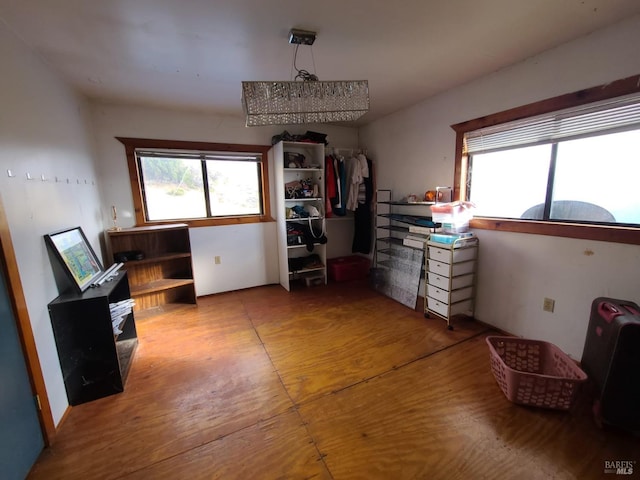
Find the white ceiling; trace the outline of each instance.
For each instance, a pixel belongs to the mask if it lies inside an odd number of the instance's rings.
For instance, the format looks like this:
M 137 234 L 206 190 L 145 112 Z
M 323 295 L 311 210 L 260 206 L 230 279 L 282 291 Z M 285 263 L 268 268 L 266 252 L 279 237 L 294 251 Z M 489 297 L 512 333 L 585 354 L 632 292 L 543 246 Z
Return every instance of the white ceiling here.
M 67 0 L 0 0 L 0 18 L 70 84 L 89 97 L 107 101 L 194 109 L 241 116 L 241 80 L 292 80 L 293 46 L 288 43 L 288 31 L 293 27 L 316 31 L 318 35 L 313 48 L 300 46 L 297 65 L 313 72 L 312 51 L 317 74 L 321 80 L 369 80 L 371 110 L 358 123 L 363 124 L 413 104 L 428 97 L 639 13 L 640 0 L 358 0 Z

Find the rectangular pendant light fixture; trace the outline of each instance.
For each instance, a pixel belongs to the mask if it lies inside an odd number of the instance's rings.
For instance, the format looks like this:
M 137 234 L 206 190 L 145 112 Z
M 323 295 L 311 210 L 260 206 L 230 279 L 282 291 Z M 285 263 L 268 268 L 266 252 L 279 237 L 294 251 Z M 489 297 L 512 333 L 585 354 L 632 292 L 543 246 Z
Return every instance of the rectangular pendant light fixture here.
M 289 81 L 242 81 L 242 103 L 247 126 L 280 125 L 340 122 L 353 122 L 369 111 L 369 92 L 367 80 L 332 81 L 320 81 L 313 75 L 306 74 L 303 80 Z M 301 45 L 312 45 L 315 40 L 315 32 L 292 29 L 289 36 L 290 43 Z M 302 77 L 299 69 L 297 78 Z

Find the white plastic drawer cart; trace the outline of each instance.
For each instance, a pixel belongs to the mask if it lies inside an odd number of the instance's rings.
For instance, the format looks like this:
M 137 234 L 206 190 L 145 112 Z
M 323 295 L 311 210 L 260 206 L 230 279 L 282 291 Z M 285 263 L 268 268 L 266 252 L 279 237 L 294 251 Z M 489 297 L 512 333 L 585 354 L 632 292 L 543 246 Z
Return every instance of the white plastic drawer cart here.
M 426 245 L 425 266 L 425 317 L 435 316 L 446 320 L 448 329 L 453 329 L 451 318 L 462 313 L 473 317 L 479 241 L 472 233 L 462 235 L 432 235 Z

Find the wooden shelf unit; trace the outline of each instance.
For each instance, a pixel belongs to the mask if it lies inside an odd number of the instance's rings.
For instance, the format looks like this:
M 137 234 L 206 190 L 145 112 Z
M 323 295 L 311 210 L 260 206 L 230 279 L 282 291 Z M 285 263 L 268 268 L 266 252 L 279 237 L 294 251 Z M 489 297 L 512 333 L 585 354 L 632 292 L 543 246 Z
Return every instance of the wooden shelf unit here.
M 137 296 L 168 290 L 188 285 L 193 285 L 193 280 L 187 279 L 160 279 L 138 285 L 132 288 L 132 295 Z
M 145 257 L 140 260 L 131 260 L 124 263 L 124 267 L 128 273 L 132 297 L 136 303 L 134 309 L 142 318 L 164 310 L 160 308 L 167 304 L 196 304 L 196 300 L 188 225 L 184 224 L 169 224 L 154 226 L 136 227 L 117 230 L 107 230 L 106 235 L 109 260 L 115 261 L 114 255 L 120 252 L 140 251 Z

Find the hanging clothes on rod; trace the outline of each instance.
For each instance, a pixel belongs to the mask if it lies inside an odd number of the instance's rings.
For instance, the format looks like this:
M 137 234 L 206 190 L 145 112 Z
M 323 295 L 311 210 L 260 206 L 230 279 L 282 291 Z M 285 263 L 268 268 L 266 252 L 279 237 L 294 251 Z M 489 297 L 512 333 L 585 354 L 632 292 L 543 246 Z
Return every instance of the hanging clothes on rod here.
M 359 170 L 359 174 L 354 170 L 353 178 L 361 180 L 357 185 L 357 188 L 352 188 L 353 197 L 355 200 L 356 207 L 354 211 L 354 237 L 352 247 L 352 253 L 359 253 L 368 254 L 371 252 L 372 244 L 373 212 L 374 174 L 373 162 L 362 152 L 357 155 L 357 161 L 353 168 Z
M 365 199 L 365 187 L 364 182 L 369 176 L 369 171 L 367 159 L 364 154 L 360 153 L 353 157 L 351 160 L 349 177 L 350 181 L 346 208 L 351 211 L 355 211 L 358 207 L 359 203 L 364 203 Z
M 335 175 L 333 159 L 332 155 L 326 155 L 325 158 L 325 217 L 329 218 L 333 216 L 333 204 L 337 195 L 337 190 L 336 175 Z
M 325 158 L 326 196 L 329 201 L 330 205 L 327 205 L 327 212 L 331 211 L 334 215 L 341 216 L 346 216 L 346 200 L 347 182 L 346 178 L 347 172 L 344 156 L 333 153 Z
M 366 151 L 350 149 L 333 149 L 325 158 L 325 193 L 326 200 L 325 209 L 327 218 L 335 216 L 347 216 L 347 211 L 353 212 L 354 220 L 354 236 L 352 244 L 352 253 L 358 253 L 369 254 L 372 249 L 373 202 L 374 182 L 373 162 L 366 155 Z

